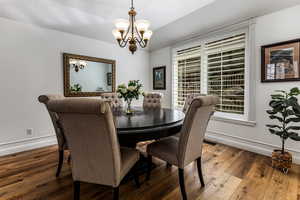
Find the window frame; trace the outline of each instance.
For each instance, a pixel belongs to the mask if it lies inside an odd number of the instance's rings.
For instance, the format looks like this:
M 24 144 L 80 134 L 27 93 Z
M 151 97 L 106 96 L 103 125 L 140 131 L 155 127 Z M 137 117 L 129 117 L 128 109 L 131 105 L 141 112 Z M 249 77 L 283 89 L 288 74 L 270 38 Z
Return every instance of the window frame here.
M 205 44 L 211 42 L 244 33 L 246 38 L 245 43 L 245 62 L 244 93 L 244 114 L 238 114 L 219 112 L 215 112 L 213 119 L 220 121 L 224 121 L 222 119 L 226 122 L 231 120 L 235 123 L 240 120 L 243 125 L 247 121 L 251 126 L 255 125 L 255 103 L 253 95 L 255 92 L 255 84 L 256 80 L 254 79 L 255 73 L 254 53 L 255 53 L 254 49 L 255 21 L 250 19 L 249 21 L 224 29 L 210 33 L 209 35 L 184 42 L 186 44 L 180 44 L 173 46 L 171 54 L 172 72 L 172 89 L 171 93 L 172 97 L 172 108 L 179 109 L 175 107 L 174 91 L 174 87 L 175 83 L 174 76 L 175 58 L 177 51 L 199 45 L 201 45 L 201 93 L 207 94 L 207 76 L 204 74 L 207 73 L 207 67 L 205 63 Z M 250 87 L 250 80 L 253 80 Z

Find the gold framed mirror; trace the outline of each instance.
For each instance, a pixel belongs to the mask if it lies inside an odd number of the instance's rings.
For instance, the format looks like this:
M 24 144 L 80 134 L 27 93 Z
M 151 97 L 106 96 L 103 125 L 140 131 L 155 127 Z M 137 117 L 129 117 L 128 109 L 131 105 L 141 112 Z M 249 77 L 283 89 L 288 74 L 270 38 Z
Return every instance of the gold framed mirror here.
M 78 97 L 95 96 L 99 96 L 103 93 L 110 93 L 115 92 L 115 72 L 116 64 L 115 60 L 111 60 L 107 59 L 93 57 L 78 55 L 66 53 L 63 53 L 64 82 L 64 95 L 67 97 Z

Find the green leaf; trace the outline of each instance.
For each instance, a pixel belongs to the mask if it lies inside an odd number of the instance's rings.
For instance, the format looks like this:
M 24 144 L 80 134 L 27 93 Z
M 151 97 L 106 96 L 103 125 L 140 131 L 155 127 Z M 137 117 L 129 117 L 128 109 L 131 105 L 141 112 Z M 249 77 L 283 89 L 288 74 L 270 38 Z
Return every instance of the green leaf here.
M 282 90 L 275 90 L 275 92 L 283 93 L 286 94 L 286 91 Z
M 286 130 L 300 130 L 300 126 L 289 126 L 291 127 L 287 127 Z
M 278 125 L 268 125 L 270 124 L 266 125 L 267 127 L 272 128 L 277 128 L 282 129 L 282 127 Z
M 268 129 L 271 134 L 275 134 L 276 132 L 277 131 L 271 128 Z
M 296 118 L 290 118 L 285 121 L 286 123 L 295 122 L 300 122 L 300 118 L 298 117 Z
M 296 133 L 292 132 L 292 135 L 289 135 L 289 139 L 290 137 L 291 139 L 296 141 L 300 141 L 300 136 Z
M 292 108 L 295 113 L 296 114 L 300 114 L 300 107 L 297 102 L 297 105 L 293 105 Z
M 298 136 L 298 133 L 291 131 L 289 132 L 287 132 L 288 137 L 294 136 Z
M 267 110 L 266 112 L 271 115 L 277 114 L 277 112 L 273 110 Z
M 286 104 L 287 102 L 288 106 L 297 106 L 298 104 L 298 99 L 295 97 L 291 97 L 287 100 Z
M 284 131 L 280 131 L 270 128 L 269 129 L 270 133 L 273 134 L 277 135 L 281 137 L 283 135 Z
M 295 115 L 295 112 L 292 110 L 289 109 L 285 112 L 287 112 L 287 116 Z
M 279 100 L 279 101 L 272 100 L 272 102 L 271 100 L 269 105 L 274 108 L 275 107 L 277 107 L 283 104 L 283 101 Z
M 295 87 L 290 90 L 290 95 L 294 95 L 295 96 L 300 94 L 300 91 L 298 87 Z
M 283 118 L 273 115 L 269 116 L 270 119 L 276 119 L 281 122 L 283 122 Z
M 275 94 L 271 95 L 271 98 L 275 100 L 277 99 L 282 100 L 280 99 L 284 99 L 284 96 L 280 94 Z

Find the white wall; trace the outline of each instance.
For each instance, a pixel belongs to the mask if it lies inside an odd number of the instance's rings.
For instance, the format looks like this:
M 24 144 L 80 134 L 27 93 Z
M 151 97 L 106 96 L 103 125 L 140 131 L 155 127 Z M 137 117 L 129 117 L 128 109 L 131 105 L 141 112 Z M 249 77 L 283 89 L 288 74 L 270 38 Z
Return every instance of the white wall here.
M 117 84 L 122 83 L 126 83 L 132 79 L 138 79 L 142 81 L 146 91 L 150 89 L 149 85 L 150 81 L 149 53 L 140 49 L 133 55 L 126 49 L 121 49 L 117 45 L 86 38 L 52 30 L 46 29 L 1 18 L 0 19 L 1 34 L 0 41 L 0 59 L 1 63 L 0 80 L 0 92 L 0 155 L 36 147 L 55 142 L 54 133 L 48 114 L 44 106 L 37 102 L 37 97 L 42 94 L 63 94 L 63 80 L 62 53 L 64 52 L 90 56 L 116 60 Z M 33 136 L 26 136 L 26 128 L 33 128 Z
M 163 102 L 162 102 L 164 107 L 170 107 L 172 100 L 170 93 L 170 92 L 172 89 L 172 69 L 171 52 L 171 48 L 169 47 L 168 47 L 152 52 L 150 55 L 150 62 L 151 74 L 154 67 L 165 66 L 166 66 L 166 90 L 153 90 L 153 75 L 151 75 L 150 80 L 151 85 L 151 89 L 155 92 L 159 92 L 163 94 Z
M 225 122 L 215 121 L 211 121 L 208 130 L 207 136 L 209 139 L 264 154 L 269 155 L 274 148 L 280 146 L 280 139 L 276 136 L 269 134 L 265 126 L 269 121 L 268 116 L 265 112 L 268 108 L 268 101 L 272 92 L 277 89 L 282 89 L 287 90 L 296 86 L 300 87 L 300 82 L 272 83 L 266 83 L 262 84 L 260 81 L 260 46 L 268 44 L 298 38 L 300 38 L 300 27 L 296 24 L 300 19 L 300 6 L 295 7 L 276 12 L 262 17 L 258 17 L 255 30 L 255 61 L 256 65 L 250 67 L 255 67 L 256 73 L 256 78 L 250 84 L 256 85 L 256 108 L 256 126 L 253 127 Z M 152 52 L 151 51 L 150 58 L 151 67 L 156 64 L 168 66 L 168 71 L 171 70 L 170 58 L 171 48 L 170 47 Z M 297 163 L 300 163 L 300 144 L 290 140 L 288 140 L 287 145 L 288 149 L 293 152 Z M 169 100 L 171 97 L 170 85 L 166 86 L 169 88 L 165 95 Z

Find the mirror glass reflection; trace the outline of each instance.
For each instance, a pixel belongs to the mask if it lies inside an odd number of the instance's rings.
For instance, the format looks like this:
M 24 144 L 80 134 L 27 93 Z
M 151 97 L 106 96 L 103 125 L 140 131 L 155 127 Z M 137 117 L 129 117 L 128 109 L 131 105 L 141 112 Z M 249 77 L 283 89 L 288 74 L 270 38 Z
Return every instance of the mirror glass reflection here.
M 72 93 L 81 92 L 112 92 L 112 64 L 97 62 L 90 61 L 77 59 L 70 59 L 69 61 L 70 73 L 70 90 Z

